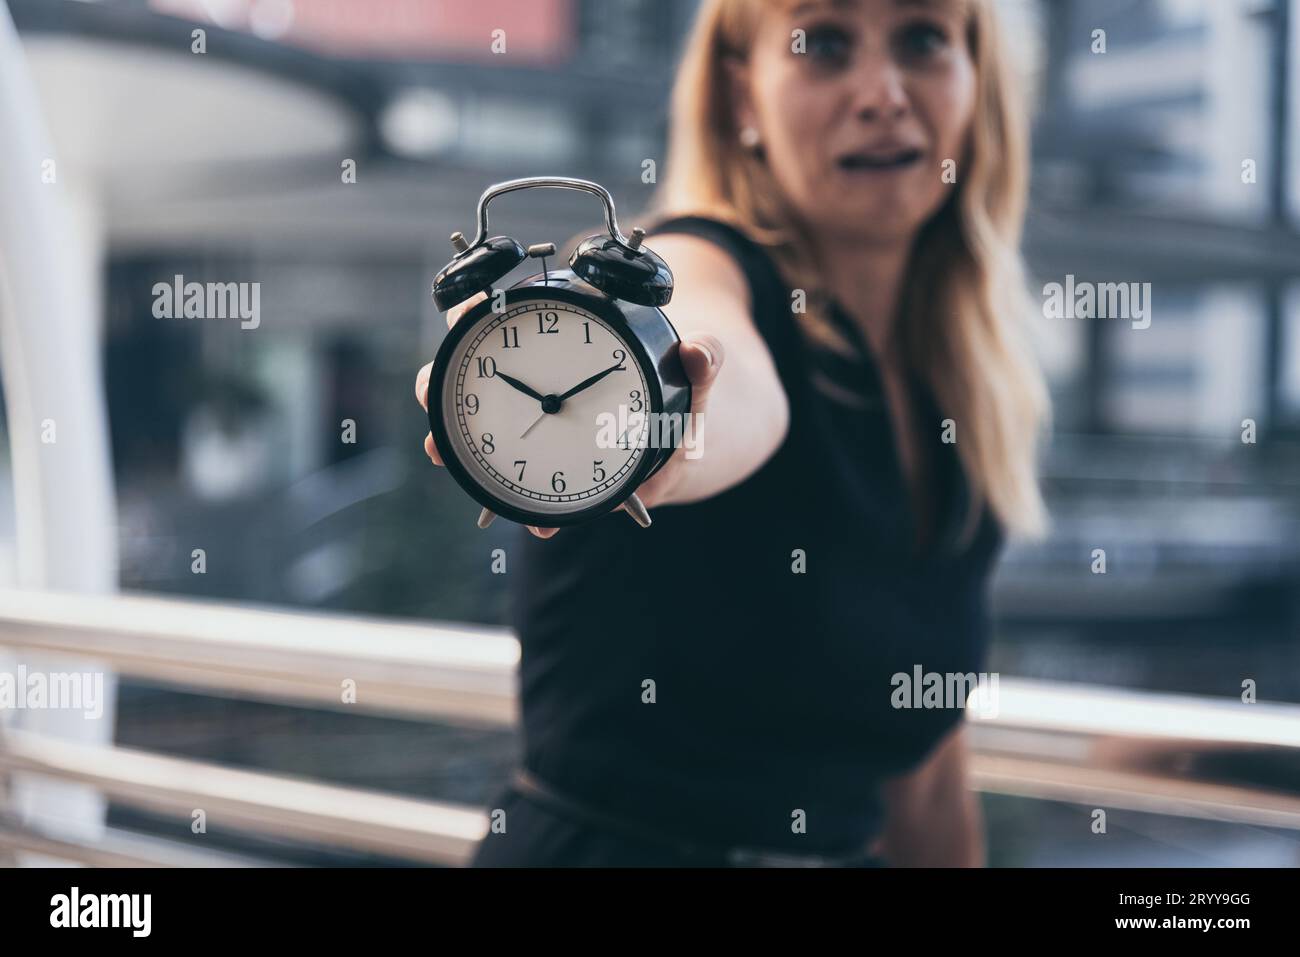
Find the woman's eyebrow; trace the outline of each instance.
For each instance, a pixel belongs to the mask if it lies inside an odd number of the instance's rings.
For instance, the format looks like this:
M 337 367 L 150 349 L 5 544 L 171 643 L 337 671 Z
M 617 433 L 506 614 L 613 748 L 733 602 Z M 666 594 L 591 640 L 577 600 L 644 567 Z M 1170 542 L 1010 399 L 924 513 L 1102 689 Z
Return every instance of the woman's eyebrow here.
M 962 15 L 968 12 L 969 0 L 895 0 L 895 6 L 902 8 L 927 8 L 941 12 Z
M 805 0 L 794 5 L 790 11 L 793 16 L 827 8 L 850 9 L 858 7 L 858 0 Z
M 965 15 L 969 8 L 969 0 L 895 0 L 894 5 L 898 8 L 924 8 L 956 15 Z M 856 9 L 859 5 L 858 0 L 804 0 L 792 4 L 789 11 L 791 15 L 800 15 L 824 9 Z

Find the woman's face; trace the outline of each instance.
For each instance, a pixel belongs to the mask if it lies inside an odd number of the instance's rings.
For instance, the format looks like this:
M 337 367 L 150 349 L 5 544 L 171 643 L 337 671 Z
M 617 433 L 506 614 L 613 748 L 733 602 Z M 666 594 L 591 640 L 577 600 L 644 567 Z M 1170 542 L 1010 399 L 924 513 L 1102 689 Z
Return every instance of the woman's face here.
M 907 242 L 940 207 L 960 177 L 975 101 L 976 75 L 966 37 L 965 3 L 957 0 L 800 0 L 768 8 L 759 26 L 747 68 L 739 68 L 735 75 L 739 123 L 758 129 L 769 168 L 785 198 L 808 228 L 816 233 L 888 243 Z M 804 50 L 799 52 L 797 30 L 803 30 Z

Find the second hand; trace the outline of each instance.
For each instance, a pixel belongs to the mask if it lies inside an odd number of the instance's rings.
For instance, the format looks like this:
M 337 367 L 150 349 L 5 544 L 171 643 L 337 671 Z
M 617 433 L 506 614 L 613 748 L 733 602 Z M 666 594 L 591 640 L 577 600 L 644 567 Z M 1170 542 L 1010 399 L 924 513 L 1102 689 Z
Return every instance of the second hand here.
M 521 439 L 525 437 L 548 413 L 544 412 L 530 424 L 520 436 Z

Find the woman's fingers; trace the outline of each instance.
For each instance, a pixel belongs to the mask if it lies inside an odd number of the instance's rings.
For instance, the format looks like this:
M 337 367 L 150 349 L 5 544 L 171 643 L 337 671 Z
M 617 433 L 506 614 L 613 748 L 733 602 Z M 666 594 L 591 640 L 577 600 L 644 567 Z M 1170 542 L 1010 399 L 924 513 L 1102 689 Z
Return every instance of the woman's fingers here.
M 427 389 L 432 363 L 422 367 L 417 374 L 415 389 L 415 394 L 421 406 L 427 409 Z M 428 432 L 424 441 L 424 448 L 425 452 L 434 464 L 440 466 L 444 465 L 441 455 L 437 449 L 431 432 Z
M 416 397 L 422 407 L 427 408 L 427 401 L 426 397 L 429 377 L 431 370 L 432 362 L 422 367 L 417 374 L 415 389 Z M 424 441 L 424 450 L 434 464 L 440 466 L 445 465 L 434 441 L 430 431 Z
M 544 539 L 548 539 L 558 532 L 559 529 L 554 527 L 541 527 L 529 525 L 527 527 L 530 532 L 537 537 Z
M 427 411 L 427 393 L 429 378 L 431 373 L 432 363 L 428 363 L 419 369 L 415 383 L 415 393 L 418 403 Z
M 438 450 L 430 432 L 426 436 L 424 443 L 424 450 L 433 463 L 438 466 L 444 466 L 444 462 Z

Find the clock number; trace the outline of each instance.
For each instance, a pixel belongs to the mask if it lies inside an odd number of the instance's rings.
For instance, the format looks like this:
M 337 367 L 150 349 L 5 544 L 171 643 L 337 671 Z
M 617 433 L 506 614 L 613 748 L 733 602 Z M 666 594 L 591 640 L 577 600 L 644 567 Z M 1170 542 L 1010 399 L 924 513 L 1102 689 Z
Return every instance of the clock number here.
M 634 403 L 634 404 L 629 411 L 634 413 L 642 410 L 644 406 L 639 390 L 634 390 L 630 392 L 629 397 Z
M 518 481 L 522 482 L 526 465 L 526 460 L 515 460 L 513 464 L 519 467 Z
M 502 329 L 504 344 L 503 348 L 519 348 L 518 335 L 518 326 L 512 326 L 508 328 L 503 327 Z
M 558 471 L 553 474 L 551 482 L 553 490 L 558 493 L 564 492 L 566 487 L 562 471 Z
M 630 428 L 619 437 L 619 442 L 617 447 L 622 450 L 629 450 L 631 449 L 629 437 Z
M 605 470 L 601 466 L 604 460 L 595 460 L 593 463 L 593 482 L 599 483 L 605 480 L 606 474 Z
M 585 338 L 584 340 L 584 344 L 591 344 L 592 342 L 590 334 L 590 321 L 584 321 L 583 324 Z
M 620 348 L 613 351 L 612 356 L 621 367 L 626 358 L 626 352 Z
M 546 312 L 544 313 L 538 312 L 538 334 L 558 334 L 558 315 L 554 312 Z M 543 325 L 544 321 L 550 326 L 544 329 Z
M 479 407 L 479 400 L 476 394 L 470 393 L 465 395 L 464 402 L 465 406 L 469 415 L 477 414 Z
M 487 357 L 480 357 L 477 359 L 478 369 L 478 376 L 481 378 L 487 378 L 494 377 L 496 373 L 496 365 L 493 357 L 489 356 Z
M 495 449 L 493 437 L 491 433 L 483 433 L 481 440 L 483 451 L 487 454 L 493 453 Z

